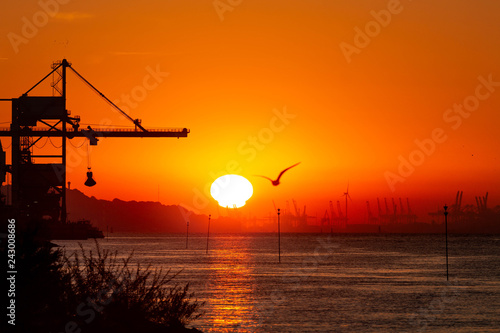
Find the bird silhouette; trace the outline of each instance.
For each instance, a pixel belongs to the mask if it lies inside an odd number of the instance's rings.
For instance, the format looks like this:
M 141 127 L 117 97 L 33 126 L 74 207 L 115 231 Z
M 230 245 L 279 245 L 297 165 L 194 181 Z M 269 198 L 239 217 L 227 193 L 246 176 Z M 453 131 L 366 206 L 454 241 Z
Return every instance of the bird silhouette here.
M 271 182 L 273 186 L 277 186 L 280 184 L 280 180 L 283 174 L 288 170 L 300 164 L 300 162 L 299 162 L 287 168 L 280 172 L 280 173 L 277 179 L 276 180 L 272 180 L 271 178 L 265 176 L 259 175 L 255 175 L 266 179 L 267 179 Z

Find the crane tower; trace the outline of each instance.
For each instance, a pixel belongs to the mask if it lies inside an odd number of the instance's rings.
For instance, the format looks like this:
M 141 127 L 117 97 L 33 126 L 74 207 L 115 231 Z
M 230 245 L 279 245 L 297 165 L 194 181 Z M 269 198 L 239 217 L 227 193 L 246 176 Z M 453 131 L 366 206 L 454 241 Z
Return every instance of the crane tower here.
M 59 223 L 67 223 L 66 196 L 67 141 L 76 138 L 87 138 L 90 145 L 96 145 L 100 137 L 112 137 L 116 138 L 133 137 L 163 137 L 187 137 L 189 130 L 185 128 L 179 129 L 147 129 L 143 127 L 139 119 L 133 119 L 112 102 L 75 70 L 67 60 L 63 60 L 53 65 L 53 70 L 20 97 L 1 100 L 12 102 L 12 122 L 10 128 L 0 128 L 0 137 L 10 137 L 12 141 L 11 150 L 11 165 L 6 165 L 4 158 L 0 158 L 0 180 L 4 180 L 6 173 L 11 174 L 11 190 L 12 196 L 10 209 L 20 221 L 38 221 L 47 220 Z M 121 113 L 135 125 L 135 129 L 105 128 L 80 128 L 80 116 L 72 117 L 66 108 L 66 82 L 68 69 L 102 97 L 114 108 Z M 61 138 L 61 145 L 56 153 L 46 154 L 33 154 L 33 146 L 43 138 Z M 56 76 L 53 87 L 58 96 L 32 96 L 28 94 L 51 75 Z M 6 202 L 0 202 L 1 207 L 8 208 Z M 42 163 L 50 160 L 58 163 Z M 0 148 L 0 155 L 4 156 L 4 152 Z

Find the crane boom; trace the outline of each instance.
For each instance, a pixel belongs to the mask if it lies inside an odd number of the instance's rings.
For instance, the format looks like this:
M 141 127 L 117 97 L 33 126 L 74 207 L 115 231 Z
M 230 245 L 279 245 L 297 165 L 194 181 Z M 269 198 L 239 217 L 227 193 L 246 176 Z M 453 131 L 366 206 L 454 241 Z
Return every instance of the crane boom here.
M 92 128 L 93 136 L 106 138 L 129 137 L 139 137 L 143 138 L 150 137 L 186 137 L 190 131 L 186 128 L 170 129 L 147 129 L 146 131 L 140 130 L 140 131 L 128 128 Z M 69 139 L 76 137 L 88 137 L 88 131 L 82 129 L 75 131 L 67 131 L 65 135 L 62 130 L 55 129 L 35 128 L 21 128 L 18 132 L 20 136 L 57 137 L 65 137 Z M 13 135 L 13 131 L 9 128 L 0 128 L 0 137 L 10 137 Z

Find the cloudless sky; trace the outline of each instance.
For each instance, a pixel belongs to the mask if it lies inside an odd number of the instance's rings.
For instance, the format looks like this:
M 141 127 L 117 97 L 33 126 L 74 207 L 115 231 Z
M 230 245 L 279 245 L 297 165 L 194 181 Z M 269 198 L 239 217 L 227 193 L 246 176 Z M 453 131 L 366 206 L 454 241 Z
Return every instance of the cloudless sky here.
M 376 212 L 376 198 L 408 198 L 423 220 L 429 211 L 453 201 L 457 190 L 464 190 L 464 203 L 475 204 L 474 196 L 489 194 L 489 207 L 500 203 L 500 43 L 500 2 L 484 0 L 342 1 L 253 0 L 145 1 L 5 1 L 0 12 L 0 98 L 18 97 L 49 72 L 51 63 L 66 57 L 74 68 L 108 97 L 149 128 L 178 127 L 192 130 L 187 138 L 102 139 L 91 152 L 91 163 L 97 185 L 91 189 L 83 186 L 87 167 L 86 144 L 79 148 L 70 147 L 68 180 L 84 193 L 105 199 L 158 200 L 166 204 L 180 204 L 203 213 L 217 214 L 216 202 L 205 194 L 215 176 L 234 171 L 248 178 L 254 186 L 254 196 L 244 208 L 245 214 L 261 216 L 273 211 L 273 200 L 282 207 L 293 198 L 312 215 L 322 216 L 330 200 L 338 201 L 348 185 L 358 222 L 364 219 L 368 199 Z M 118 126 L 131 126 L 75 76 L 68 73 L 68 108 L 73 115 L 81 115 L 82 125 L 109 122 Z M 278 188 L 254 174 L 276 177 L 281 170 L 297 162 L 302 163 L 285 174 Z M 0 106 L 0 126 L 9 126 L 11 104 L 4 102 Z M 51 94 L 50 80 L 32 95 Z M 466 103 L 471 111 L 453 112 L 453 106 Z M 81 146 L 82 139 L 72 139 L 72 145 Z M 10 145 L 9 139 L 1 138 L 4 147 Z

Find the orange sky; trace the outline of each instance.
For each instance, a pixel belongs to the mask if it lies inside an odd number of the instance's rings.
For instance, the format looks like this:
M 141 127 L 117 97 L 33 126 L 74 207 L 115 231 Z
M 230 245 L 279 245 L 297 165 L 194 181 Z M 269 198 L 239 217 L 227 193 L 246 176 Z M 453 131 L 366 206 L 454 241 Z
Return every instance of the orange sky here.
M 376 197 L 408 197 L 423 218 L 428 210 L 452 201 L 457 190 L 463 190 L 466 203 L 475 203 L 474 196 L 490 192 L 489 206 L 500 204 L 500 106 L 500 3 L 493 1 L 313 1 L 214 0 L 186 1 L 121 1 L 118 8 L 115 2 L 53 0 L 23 1 L 6 0 L 1 14 L 0 41 L 0 98 L 18 97 L 49 72 L 51 63 L 66 57 L 80 73 L 117 104 L 128 109 L 132 118 L 142 118 L 144 127 L 187 127 L 192 131 L 187 139 L 103 139 L 90 155 L 97 185 L 91 189 L 83 186 L 87 164 L 84 146 L 69 153 L 73 158 L 67 179 L 84 193 L 105 199 L 157 200 L 159 186 L 161 203 L 183 205 L 204 213 L 216 214 L 216 203 L 203 195 L 216 175 L 226 173 L 236 162 L 238 173 L 248 178 L 254 186 L 254 197 L 249 200 L 244 212 L 261 216 L 272 211 L 272 201 L 282 208 L 287 200 L 295 199 L 301 207 L 306 204 L 310 215 L 323 215 L 329 200 L 338 201 L 348 184 L 357 220 L 363 220 L 366 199 L 376 211 Z M 73 115 L 81 115 L 83 125 L 109 121 L 116 125 L 130 125 L 69 72 L 67 104 Z M 275 188 L 254 173 L 276 177 L 280 170 L 297 162 L 303 162 L 284 176 L 282 184 Z M 7 126 L 10 119 L 10 103 L 0 103 L 0 126 Z M 428 143 L 437 128 L 439 136 L 425 156 L 414 140 Z M 399 173 L 400 156 L 417 164 L 412 172 Z M 147 95 L 128 101 L 124 97 L 144 86 L 148 85 Z M 471 112 L 461 111 L 463 115 L 447 110 L 464 103 Z M 48 83 L 35 94 L 51 93 Z M 156 82 L 146 76 L 158 71 Z M 288 119 L 273 119 L 286 111 Z M 75 138 L 72 143 L 77 146 L 83 141 Z M 3 146 L 11 144 L 4 137 Z M 387 181 L 389 171 L 393 184 Z

